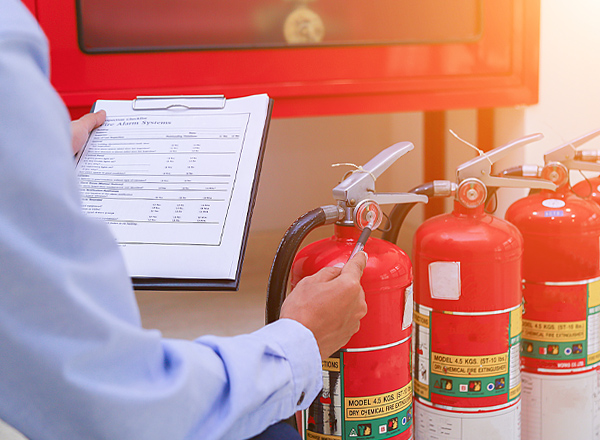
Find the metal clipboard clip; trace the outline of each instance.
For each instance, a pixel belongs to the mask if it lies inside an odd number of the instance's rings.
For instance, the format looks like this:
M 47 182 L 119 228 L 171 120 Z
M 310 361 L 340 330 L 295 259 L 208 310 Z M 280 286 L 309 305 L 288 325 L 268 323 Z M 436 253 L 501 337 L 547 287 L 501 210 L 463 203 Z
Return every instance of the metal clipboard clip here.
M 139 96 L 133 100 L 132 105 L 133 110 L 167 110 L 212 109 L 218 110 L 224 108 L 226 103 L 226 99 L 224 95 L 176 95 L 172 96 Z

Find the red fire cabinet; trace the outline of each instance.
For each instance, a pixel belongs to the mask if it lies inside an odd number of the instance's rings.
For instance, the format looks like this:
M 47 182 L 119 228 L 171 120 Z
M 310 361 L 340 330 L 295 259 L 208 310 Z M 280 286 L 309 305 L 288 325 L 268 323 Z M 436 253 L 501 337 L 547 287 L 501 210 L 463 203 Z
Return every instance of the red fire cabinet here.
M 441 0 L 278 0 L 91 0 L 24 0 L 38 19 L 50 41 L 52 82 L 74 115 L 87 111 L 96 99 L 131 99 L 138 95 L 209 94 L 222 93 L 229 97 L 265 92 L 275 99 L 274 116 L 280 117 L 497 107 L 536 103 L 538 88 L 539 31 L 540 0 L 459 0 L 452 2 Z M 298 9 L 310 10 L 308 19 L 300 13 L 291 26 L 302 26 L 316 19 L 317 42 L 287 42 L 284 37 L 287 19 Z

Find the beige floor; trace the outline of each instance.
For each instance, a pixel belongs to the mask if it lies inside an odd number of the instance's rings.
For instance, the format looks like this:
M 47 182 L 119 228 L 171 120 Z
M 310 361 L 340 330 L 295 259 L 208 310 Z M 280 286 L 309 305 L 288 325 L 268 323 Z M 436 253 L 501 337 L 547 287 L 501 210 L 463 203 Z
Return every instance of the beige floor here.
M 251 332 L 261 327 L 264 323 L 266 292 L 271 264 L 283 233 L 279 231 L 268 233 L 252 231 L 248 242 L 239 291 L 233 292 L 163 292 L 145 291 L 136 293 L 144 327 L 160 330 L 164 337 L 174 338 L 193 339 L 204 334 L 227 336 Z M 23 436 L 0 420 L 0 440 L 24 440 Z M 325 230 L 311 234 L 310 241 L 331 233 L 330 228 L 321 228 Z
M 234 292 L 175 292 L 138 291 L 136 295 L 142 316 L 142 323 L 145 328 L 160 329 L 164 337 L 175 338 L 192 339 L 204 334 L 211 334 L 229 336 L 253 331 L 261 327 L 264 323 L 266 291 L 271 263 L 281 237 L 266 233 L 256 233 L 252 232 L 247 248 L 239 290 Z

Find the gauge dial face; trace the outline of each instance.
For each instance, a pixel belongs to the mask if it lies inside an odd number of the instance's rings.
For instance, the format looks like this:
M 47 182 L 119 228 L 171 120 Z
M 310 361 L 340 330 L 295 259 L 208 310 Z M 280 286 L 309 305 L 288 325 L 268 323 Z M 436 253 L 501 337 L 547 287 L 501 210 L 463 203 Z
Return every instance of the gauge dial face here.
M 354 222 L 357 227 L 362 230 L 370 224 L 372 224 L 371 230 L 375 230 L 379 227 L 383 219 L 383 212 L 379 204 L 371 200 L 364 200 L 357 205 L 354 212 Z
M 467 208 L 476 208 L 485 202 L 487 195 L 487 190 L 484 184 L 477 179 L 465 179 L 459 186 L 457 194 L 457 197 L 460 203 Z
M 560 163 L 555 162 L 545 165 L 541 173 L 541 178 L 550 181 L 559 187 L 567 183 L 568 179 L 568 171 L 566 167 Z

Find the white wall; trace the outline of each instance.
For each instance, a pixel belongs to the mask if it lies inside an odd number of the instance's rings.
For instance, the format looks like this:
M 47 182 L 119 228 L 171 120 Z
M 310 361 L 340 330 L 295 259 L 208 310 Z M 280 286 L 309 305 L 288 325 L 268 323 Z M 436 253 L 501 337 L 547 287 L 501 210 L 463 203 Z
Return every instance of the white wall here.
M 538 132 L 544 134 L 544 139 L 528 147 L 523 158 L 528 163 L 542 165 L 544 153 L 568 141 L 600 128 L 600 26 L 600 2 L 596 0 L 542 0 L 541 9 L 540 74 L 539 104 L 530 107 L 514 109 L 500 109 L 496 111 L 497 135 L 505 137 L 507 133 L 516 134 L 529 134 Z M 600 139 L 588 143 L 585 148 L 600 148 Z

